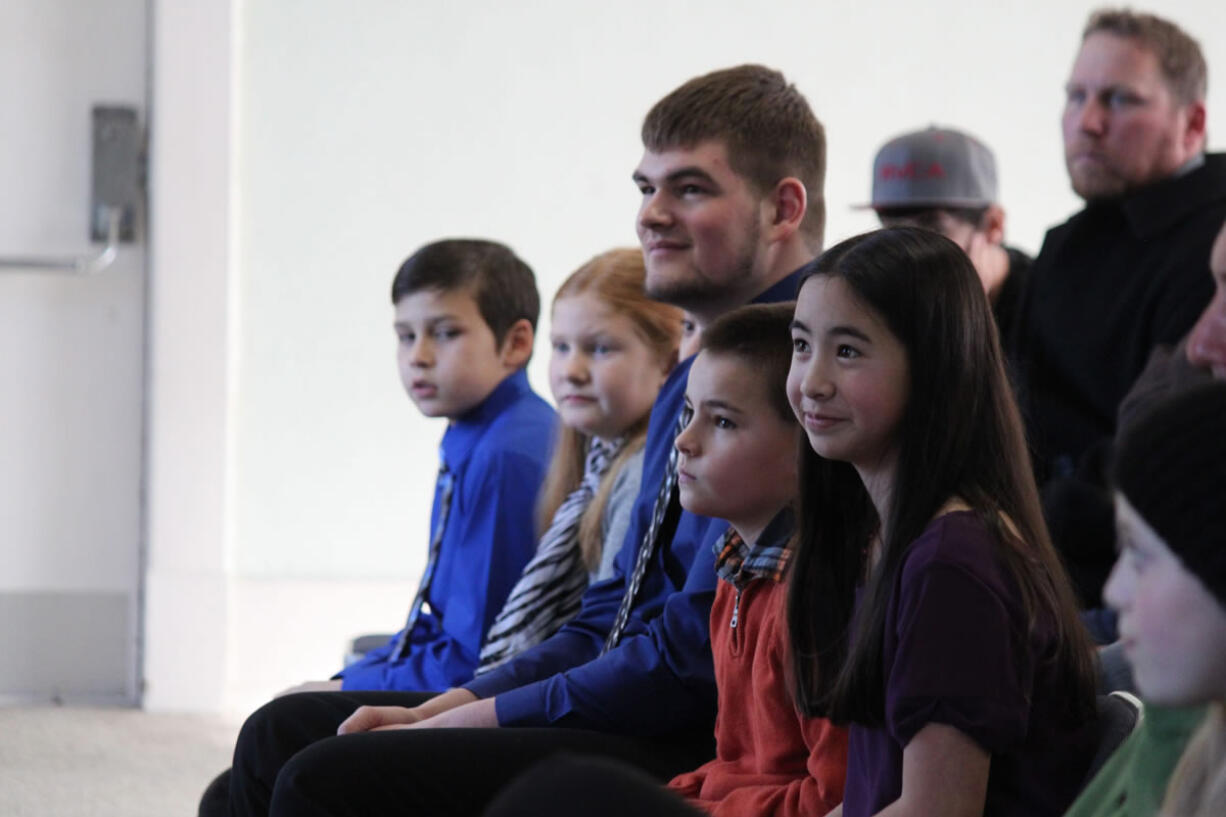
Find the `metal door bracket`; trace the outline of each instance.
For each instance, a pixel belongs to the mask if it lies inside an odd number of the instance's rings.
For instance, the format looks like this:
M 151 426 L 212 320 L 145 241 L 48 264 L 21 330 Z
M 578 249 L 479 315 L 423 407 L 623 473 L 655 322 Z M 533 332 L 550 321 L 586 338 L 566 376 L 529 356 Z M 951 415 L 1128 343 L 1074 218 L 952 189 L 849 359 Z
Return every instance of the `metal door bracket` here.
M 89 275 L 102 271 L 114 261 L 121 243 L 136 241 L 136 222 L 144 200 L 145 182 L 145 157 L 144 140 L 134 107 L 96 106 L 92 110 L 92 188 L 90 218 L 90 240 L 105 243 L 99 251 L 72 256 L 50 256 L 0 257 L 0 271 L 39 271 Z

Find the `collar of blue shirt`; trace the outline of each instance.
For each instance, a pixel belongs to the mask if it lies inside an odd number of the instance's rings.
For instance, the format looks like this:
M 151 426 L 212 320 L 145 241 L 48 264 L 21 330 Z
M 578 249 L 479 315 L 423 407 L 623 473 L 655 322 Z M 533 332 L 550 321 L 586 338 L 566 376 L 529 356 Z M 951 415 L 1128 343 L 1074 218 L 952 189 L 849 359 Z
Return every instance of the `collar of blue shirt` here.
M 478 405 L 460 417 L 451 422 L 442 440 L 441 449 L 445 461 L 453 470 L 469 457 L 470 452 L 494 419 L 516 401 L 531 391 L 526 372 L 522 368 L 507 377 Z

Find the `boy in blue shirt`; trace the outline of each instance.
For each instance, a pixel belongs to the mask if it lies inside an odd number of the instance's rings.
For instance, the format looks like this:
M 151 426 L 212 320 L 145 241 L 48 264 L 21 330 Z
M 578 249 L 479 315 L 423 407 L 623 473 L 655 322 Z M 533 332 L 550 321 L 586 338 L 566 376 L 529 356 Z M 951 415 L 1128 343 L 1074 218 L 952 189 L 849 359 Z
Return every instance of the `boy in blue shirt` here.
M 296 689 L 397 690 L 445 689 L 472 679 L 484 636 L 537 544 L 533 516 L 536 494 L 547 468 L 555 420 L 554 410 L 530 389 L 524 369 L 532 353 L 539 301 L 532 270 L 504 245 L 482 240 L 442 240 L 422 247 L 402 264 L 392 284 L 399 375 L 406 392 L 423 415 L 450 420 L 439 449 L 439 471 L 432 511 L 429 559 L 405 626 L 389 642 L 338 673 L 332 681 L 308 684 Z
M 716 582 L 711 546 L 725 526 L 679 509 L 673 443 L 682 411 L 689 360 L 676 367 L 660 391 L 649 420 L 641 488 L 613 578 L 589 587 L 579 615 L 547 641 L 477 679 L 436 697 L 391 693 L 300 695 L 277 701 L 248 718 L 237 743 L 230 792 L 231 815 L 373 813 L 477 815 L 498 789 L 532 763 L 560 751 L 602 754 L 633 762 L 666 779 L 710 759 L 716 696 L 708 623 Z M 825 133 L 801 94 L 779 73 L 760 66 L 741 66 L 695 78 L 668 95 L 651 110 L 643 126 L 644 156 L 633 176 L 642 196 L 637 225 L 647 267 L 647 294 L 689 311 L 701 326 L 743 303 L 793 300 L 799 268 L 819 253 L 824 225 Z M 330 737 L 344 720 L 346 735 Z

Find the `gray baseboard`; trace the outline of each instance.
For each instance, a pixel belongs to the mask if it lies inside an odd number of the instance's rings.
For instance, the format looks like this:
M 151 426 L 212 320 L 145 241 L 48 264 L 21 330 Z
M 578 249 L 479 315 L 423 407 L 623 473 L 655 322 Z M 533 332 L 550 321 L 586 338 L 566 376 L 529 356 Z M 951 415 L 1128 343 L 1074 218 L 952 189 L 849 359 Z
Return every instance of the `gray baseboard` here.
M 0 700 L 71 702 L 84 701 L 134 701 L 134 644 L 132 618 L 135 609 L 129 594 L 93 592 L 7 592 L 0 592 Z

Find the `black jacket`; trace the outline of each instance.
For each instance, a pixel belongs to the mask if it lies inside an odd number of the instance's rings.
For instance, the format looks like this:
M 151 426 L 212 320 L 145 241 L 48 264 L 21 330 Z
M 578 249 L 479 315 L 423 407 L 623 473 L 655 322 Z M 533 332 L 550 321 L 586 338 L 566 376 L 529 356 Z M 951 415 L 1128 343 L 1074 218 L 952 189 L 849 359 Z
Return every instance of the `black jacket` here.
M 1182 176 L 1159 182 L 1119 199 L 1092 203 L 1061 225 L 1050 229 L 1031 270 L 1013 334 L 1020 400 L 1036 462 L 1036 474 L 1050 495 L 1054 481 L 1099 469 L 1101 456 L 1115 433 L 1119 405 L 1140 374 L 1157 343 L 1175 344 L 1186 335 L 1212 296 L 1213 285 L 1208 266 L 1209 250 L 1226 217 L 1226 154 L 1206 155 L 1204 165 Z M 1089 560 L 1104 579 L 1114 557 L 1110 539 L 1105 545 L 1061 536 L 1059 512 L 1046 503 L 1056 543 L 1070 562 Z M 1081 589 L 1086 603 L 1094 604 L 1101 589 L 1101 581 L 1090 579 Z

